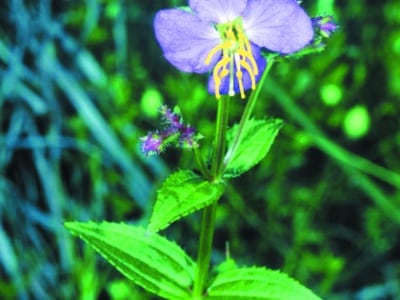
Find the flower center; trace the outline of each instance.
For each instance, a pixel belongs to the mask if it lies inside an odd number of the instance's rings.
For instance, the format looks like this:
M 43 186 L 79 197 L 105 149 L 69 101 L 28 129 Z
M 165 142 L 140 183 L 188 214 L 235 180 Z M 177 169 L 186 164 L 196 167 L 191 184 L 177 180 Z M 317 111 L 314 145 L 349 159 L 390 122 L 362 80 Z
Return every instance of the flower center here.
M 231 22 L 222 24 L 217 24 L 216 28 L 220 35 L 221 43 L 214 47 L 208 54 L 205 61 L 206 66 L 210 64 L 213 57 L 220 51 L 222 51 L 221 57 L 213 69 L 213 78 L 215 85 L 215 95 L 218 100 L 220 97 L 220 91 L 222 80 L 229 75 L 229 89 L 228 94 L 231 96 L 235 95 L 235 79 L 237 82 L 241 98 L 245 98 L 243 79 L 243 70 L 249 74 L 251 82 L 251 88 L 255 90 L 256 82 L 256 76 L 258 73 L 258 68 L 252 52 L 250 43 L 243 29 L 242 20 L 240 16 Z

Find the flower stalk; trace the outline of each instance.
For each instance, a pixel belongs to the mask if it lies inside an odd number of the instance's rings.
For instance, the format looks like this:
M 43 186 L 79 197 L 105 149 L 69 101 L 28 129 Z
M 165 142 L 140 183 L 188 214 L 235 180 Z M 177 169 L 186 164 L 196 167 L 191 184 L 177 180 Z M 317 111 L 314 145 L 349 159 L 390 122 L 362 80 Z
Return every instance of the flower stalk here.
M 233 156 L 237 148 L 241 141 L 245 127 L 252 113 L 265 80 L 273 64 L 272 57 L 268 62 L 267 66 L 256 88 L 251 94 L 242 115 L 239 125 L 239 129 L 232 145 L 225 155 L 226 143 L 226 134 L 229 116 L 229 96 L 222 97 L 218 102 L 218 106 L 214 147 L 211 164 L 211 169 L 210 173 L 204 171 L 204 165 L 201 169 L 203 174 L 209 175 L 209 180 L 213 182 L 218 182 L 223 177 L 223 172 L 229 161 Z M 203 209 L 202 221 L 200 231 L 199 245 L 195 278 L 193 293 L 193 299 L 201 299 L 207 278 L 210 261 L 215 225 L 215 217 L 218 201 Z
M 225 97 L 222 97 L 218 102 L 217 116 L 216 125 L 216 131 L 214 143 L 214 150 L 212 158 L 211 167 L 211 176 L 212 176 L 211 180 L 215 182 L 219 181 L 222 177 L 223 157 L 225 153 L 226 145 L 226 133 L 228 124 L 229 112 L 229 107 L 230 97 L 229 96 Z
M 203 209 L 202 220 L 200 231 L 199 245 L 197 261 L 195 278 L 193 290 L 193 299 L 200 299 L 204 289 L 208 274 L 210 262 L 213 238 L 214 234 L 216 209 L 218 201 L 215 201 L 214 203 Z M 223 161 L 226 145 L 226 132 L 228 123 L 229 111 L 229 101 L 230 97 L 222 97 L 218 102 L 218 107 L 216 125 L 216 129 L 212 159 L 211 164 L 211 171 L 209 180 L 215 182 L 219 181 L 221 179 L 223 170 Z

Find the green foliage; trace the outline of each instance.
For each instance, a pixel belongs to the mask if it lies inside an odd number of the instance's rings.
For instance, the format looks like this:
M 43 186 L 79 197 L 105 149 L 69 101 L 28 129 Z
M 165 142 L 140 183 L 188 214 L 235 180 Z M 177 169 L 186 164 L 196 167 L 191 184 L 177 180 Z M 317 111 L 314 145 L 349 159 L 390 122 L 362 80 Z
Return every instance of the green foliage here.
M 285 274 L 280 272 L 258 267 L 252 267 L 250 268 L 241 268 L 228 270 L 217 275 L 211 284 L 207 291 L 208 296 L 205 299 L 218 300 L 285 300 L 289 299 L 304 300 L 316 300 L 320 299 L 308 289 L 303 286 L 296 281 L 290 278 Z
M 224 191 L 224 184 L 220 182 L 216 183 L 211 183 L 192 172 L 188 170 L 181 170 L 169 176 L 158 191 L 157 198 L 153 211 L 149 226 L 149 230 L 156 231 L 163 229 L 173 222 L 193 212 L 201 209 L 211 204 L 219 199 Z
M 187 5 L 187 0 L 148 1 L 93 0 L 87 1 L 7 0 L 1 10 L 0 41 L 0 295 L 1 299 L 94 299 L 119 297 L 107 284 L 122 277 L 108 270 L 91 249 L 85 249 L 83 256 L 79 245 L 61 225 L 65 219 L 105 219 L 134 221 L 146 225 L 152 208 L 152 186 L 157 184 L 178 164 L 186 169 L 193 168 L 192 154 L 187 152 L 179 157 L 170 151 L 161 158 L 143 159 L 138 150 L 138 138 L 153 128 L 152 120 L 158 100 L 181 107 L 184 118 L 205 135 L 204 144 L 212 142 L 216 102 L 205 90 L 206 77 L 181 73 L 166 63 L 152 33 L 152 19 L 157 9 Z M 313 15 L 333 14 L 341 27 L 324 51 L 289 63 L 275 64 L 255 111 L 261 120 L 266 114 L 284 119 L 285 124 L 269 155 L 238 180 L 233 178 L 229 186 L 229 201 L 221 201 L 222 216 L 218 219 L 213 262 L 219 263 L 229 240 L 232 255 L 249 265 L 262 264 L 281 269 L 319 293 L 325 299 L 398 299 L 399 260 L 400 188 L 399 132 L 400 63 L 399 0 L 351 1 L 302 1 L 302 6 Z M 355 139 L 348 137 L 343 129 L 344 120 L 349 111 L 359 105 L 366 107 L 370 124 L 368 132 Z M 198 217 L 194 215 L 168 229 L 168 235 L 192 253 L 197 245 L 184 237 L 198 231 Z M 231 102 L 232 119 L 238 119 L 246 102 L 238 99 Z M 129 295 L 134 299 L 152 299 L 132 283 Z M 163 97 L 149 97 L 147 90 L 158 91 Z M 56 81 L 55 71 L 68 79 Z
M 65 227 L 73 234 L 81 238 L 98 252 L 125 276 L 145 289 L 163 298 L 170 299 L 192 299 L 190 290 L 194 279 L 195 264 L 180 247 L 158 234 L 142 228 L 121 223 L 65 222 Z M 248 268 L 236 268 L 235 263 L 230 259 L 216 268 L 217 275 L 208 288 L 206 299 L 233 299 L 287 300 L 285 299 L 314 300 L 320 299 L 309 290 L 281 272 L 256 267 Z M 127 293 L 127 286 L 119 284 L 119 288 L 114 285 L 113 294 L 118 293 L 117 297 L 122 293 Z
M 111 223 L 107 222 L 97 223 L 67 222 L 65 225 L 71 233 L 80 237 L 97 251 L 123 274 L 137 284 L 149 291 L 167 299 L 184 299 L 190 295 L 189 289 L 192 284 L 194 275 L 194 263 L 186 254 L 183 250 L 174 243 L 155 233 L 152 233 L 145 229 L 120 223 Z
M 232 157 L 229 161 L 225 170 L 224 177 L 234 177 L 239 176 L 253 167 L 263 159 L 269 151 L 282 125 L 282 121 L 278 119 L 270 119 L 268 120 L 249 120 L 249 122 L 243 131 L 243 135 L 237 149 L 233 152 Z M 236 137 L 238 133 L 239 125 L 236 125 L 227 132 L 228 140 L 228 146 L 231 147 L 235 141 L 234 137 Z

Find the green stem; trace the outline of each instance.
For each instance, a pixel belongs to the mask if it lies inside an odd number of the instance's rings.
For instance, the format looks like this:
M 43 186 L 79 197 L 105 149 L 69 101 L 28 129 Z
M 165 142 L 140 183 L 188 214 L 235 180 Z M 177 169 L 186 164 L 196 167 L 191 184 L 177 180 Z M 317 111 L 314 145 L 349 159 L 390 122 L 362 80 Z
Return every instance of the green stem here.
M 203 209 L 202 221 L 200 231 L 199 245 L 194 285 L 193 290 L 193 299 L 201 299 L 207 278 L 209 267 L 214 233 L 216 209 L 217 207 L 217 200 L 213 204 Z M 226 134 L 229 112 L 229 97 L 222 97 L 218 102 L 218 107 L 216 125 L 216 130 L 213 153 L 211 163 L 211 171 L 209 180 L 213 182 L 217 182 L 222 178 L 223 157 L 225 152 L 226 140 Z
M 272 67 L 274 61 L 272 58 L 268 60 L 267 67 L 261 77 L 256 87 L 256 89 L 252 92 L 243 112 L 239 125 L 238 132 L 234 140 L 232 146 L 228 150 L 224 159 L 223 167 L 222 168 L 222 172 L 226 167 L 229 162 L 232 158 L 240 144 L 241 140 L 243 136 L 244 129 L 251 115 L 257 101 L 260 92 L 264 84 L 266 78 L 268 74 Z
M 226 97 L 222 97 L 218 102 L 218 107 L 216 125 L 216 131 L 214 143 L 214 150 L 211 163 L 211 171 L 212 181 L 219 181 L 222 175 L 223 159 L 225 153 L 226 143 L 226 134 L 228 122 L 229 112 L 229 104 L 230 96 Z
M 204 289 L 207 278 L 211 255 L 212 245 L 214 233 L 215 221 L 216 210 L 217 204 L 217 200 L 214 203 L 207 207 L 203 209 L 202 220 L 200 232 L 200 237 L 198 253 L 196 268 L 196 272 L 194 285 L 193 292 L 193 299 L 202 299 L 203 289 Z

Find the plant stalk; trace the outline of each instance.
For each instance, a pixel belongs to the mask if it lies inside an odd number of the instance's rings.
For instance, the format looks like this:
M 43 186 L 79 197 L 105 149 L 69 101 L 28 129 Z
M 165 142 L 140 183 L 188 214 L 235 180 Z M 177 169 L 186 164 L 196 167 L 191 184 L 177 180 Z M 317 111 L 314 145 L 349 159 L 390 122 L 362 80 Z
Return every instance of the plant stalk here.
M 210 262 L 213 238 L 214 234 L 215 220 L 216 210 L 218 201 L 215 201 L 214 203 L 203 209 L 202 219 L 201 223 L 198 253 L 194 285 L 193 290 L 193 299 L 201 299 L 207 279 Z M 226 132 L 228 123 L 229 111 L 229 97 L 222 97 L 218 102 L 218 108 L 216 120 L 216 129 L 213 152 L 212 154 L 210 178 L 208 179 L 212 182 L 217 182 L 222 178 L 223 161 L 226 145 Z

